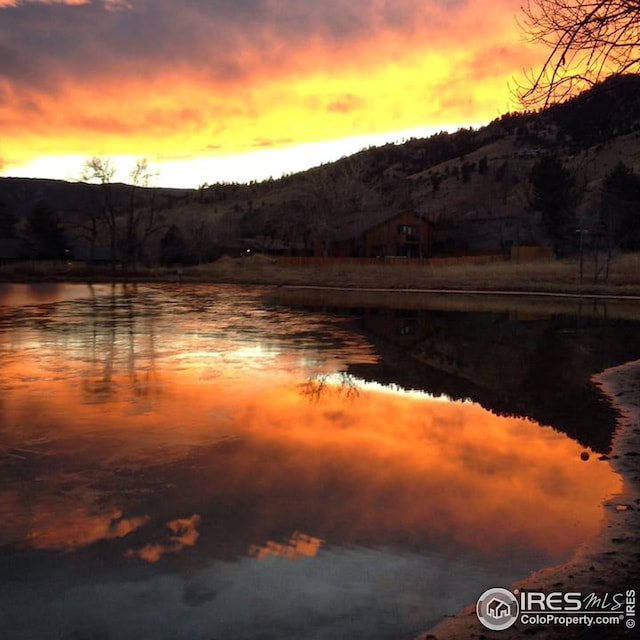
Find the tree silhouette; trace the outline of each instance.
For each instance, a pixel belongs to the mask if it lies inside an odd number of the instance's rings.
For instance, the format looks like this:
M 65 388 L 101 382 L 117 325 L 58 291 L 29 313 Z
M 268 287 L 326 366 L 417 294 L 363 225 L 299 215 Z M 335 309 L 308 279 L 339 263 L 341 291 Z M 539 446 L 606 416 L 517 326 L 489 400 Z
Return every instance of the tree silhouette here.
M 30 256 L 36 259 L 65 259 L 67 247 L 65 235 L 58 218 L 54 211 L 44 203 L 37 202 L 28 217 L 24 237 L 25 246 Z
M 549 234 L 554 240 L 559 241 L 567 237 L 573 230 L 572 226 L 574 222 L 573 191 L 574 180 L 570 171 L 565 168 L 557 156 L 549 155 L 539 159 L 533 167 L 530 174 L 530 181 L 534 189 L 533 208 L 542 213 L 543 222 Z
M 610 76 L 638 72 L 640 68 L 639 28 L 640 22 L 640 2 L 636 0 L 528 0 L 522 9 L 524 15 L 523 28 L 530 41 L 547 46 L 550 51 L 540 70 L 530 76 L 528 85 L 520 89 L 520 98 L 526 106 L 547 106 L 551 103 L 560 101 L 592 86 Z
M 467 161 L 463 163 L 461 168 L 462 182 L 466 184 L 471 181 L 471 175 L 475 168 L 475 163 Z
M 603 193 L 602 222 L 606 229 L 610 244 L 626 249 L 637 250 L 640 246 L 640 176 L 623 163 L 619 162 L 614 169 L 609 172 L 605 179 Z
M 356 158 L 350 158 L 328 166 L 322 170 L 312 170 L 306 174 L 302 194 L 307 206 L 309 235 L 316 245 L 316 249 L 326 257 L 329 253 L 329 248 L 345 222 L 361 216 L 367 207 L 378 204 L 379 196 L 365 180 L 365 172 L 362 162 Z
M 442 175 L 438 172 L 430 174 L 430 180 L 432 188 L 432 195 L 435 196 L 439 192 L 442 179 Z
M 0 202 L 0 238 L 16 238 L 16 225 L 18 221 L 17 217 L 4 202 Z
M 108 232 L 109 240 L 111 268 L 115 271 L 117 258 L 117 214 L 113 196 L 112 181 L 117 169 L 111 159 L 95 156 L 85 160 L 82 176 L 83 180 L 89 182 L 96 181 L 101 185 L 102 203 L 100 214 L 100 219 L 104 224 Z M 91 253 L 93 254 L 94 246 L 97 235 L 96 218 L 91 218 Z
M 168 266 L 174 264 L 191 264 L 194 260 L 192 255 L 188 248 L 182 231 L 175 225 L 171 225 L 166 232 L 160 241 L 160 259 L 162 263 Z
M 211 258 L 215 253 L 212 239 L 213 235 L 211 222 L 205 214 L 197 212 L 192 212 L 184 217 L 184 228 L 187 244 L 196 259 L 197 263 L 200 264 Z
M 146 158 L 142 157 L 137 159 L 134 166 L 129 175 L 131 182 L 129 189 L 129 206 L 124 215 L 123 254 L 123 259 L 135 272 L 139 260 L 143 258 L 147 247 L 152 237 L 162 230 L 167 228 L 162 211 L 161 196 L 157 190 L 150 187 L 158 174 L 152 168 Z

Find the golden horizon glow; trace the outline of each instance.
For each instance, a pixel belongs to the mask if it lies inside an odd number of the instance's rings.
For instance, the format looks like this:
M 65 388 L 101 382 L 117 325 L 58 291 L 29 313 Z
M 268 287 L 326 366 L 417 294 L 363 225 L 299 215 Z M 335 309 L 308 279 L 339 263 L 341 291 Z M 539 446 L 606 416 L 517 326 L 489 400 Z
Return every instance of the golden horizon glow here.
M 298 150 L 298 166 L 305 168 L 327 160 L 320 153 L 314 162 L 315 147 L 304 146 L 362 136 L 393 136 L 393 132 L 487 122 L 515 108 L 508 82 L 541 60 L 541 52 L 524 43 L 515 18 L 520 6 L 513 0 L 501 0 L 488 11 L 480 0 L 460 1 L 432 0 L 426 5 L 410 0 L 400 2 L 391 17 L 375 2 L 364 3 L 357 11 L 340 0 L 331 8 L 303 8 L 293 0 L 254 3 L 264 12 L 264 23 L 242 22 L 241 8 L 229 10 L 229 16 L 205 13 L 203 8 L 190 4 L 175 16 L 178 23 L 194 33 L 173 31 L 162 21 L 164 3 L 158 4 L 158 38 L 176 39 L 183 46 L 170 58 L 146 32 L 140 44 L 125 38 L 122 52 L 115 49 L 107 36 L 120 37 L 128 17 L 141 26 L 148 17 L 136 3 L 35 2 L 5 2 L 0 4 L 0 15 L 15 22 L 14 29 L 42 28 L 43 15 L 53 20 L 52 33 L 44 44 L 34 41 L 31 55 L 45 67 L 23 75 L 17 69 L 31 64 L 15 33 L 10 41 L 16 56 L 0 86 L 1 157 L 5 164 L 2 175 L 35 175 L 53 171 L 53 158 L 57 160 L 59 178 L 64 164 L 68 174 L 76 173 L 74 158 L 93 156 L 148 157 L 162 167 L 162 183 L 168 186 L 186 186 L 195 160 L 211 164 L 208 183 L 230 179 L 219 166 L 227 159 L 263 151 Z M 228 21 L 229 48 L 203 37 L 198 29 L 222 29 Z M 63 22 L 63 13 L 72 24 L 96 27 L 96 42 L 89 42 Z M 233 168 L 239 181 L 254 179 L 261 171 L 257 165 Z M 79 45 L 79 60 L 70 57 L 62 43 L 67 36 Z M 270 167 L 273 177 L 294 170 L 296 162 Z M 261 155 L 263 165 L 283 157 Z M 196 186 L 205 174 L 205 168 L 189 186 Z M 280 17 L 291 13 L 291 23 Z

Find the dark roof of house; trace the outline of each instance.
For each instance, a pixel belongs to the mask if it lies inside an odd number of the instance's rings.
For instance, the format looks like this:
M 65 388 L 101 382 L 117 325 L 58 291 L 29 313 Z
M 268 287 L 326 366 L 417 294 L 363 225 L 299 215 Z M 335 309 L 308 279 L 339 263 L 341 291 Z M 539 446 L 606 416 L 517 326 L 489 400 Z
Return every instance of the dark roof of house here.
M 344 241 L 359 237 L 363 234 L 385 224 L 386 224 L 407 213 L 406 211 L 396 212 L 390 214 L 389 210 L 380 209 L 364 212 L 355 213 L 344 217 L 340 225 L 333 235 L 333 241 Z M 412 215 L 419 219 L 430 223 L 425 216 L 419 214 L 414 212 L 408 212 Z
M 400 217 L 408 214 L 414 217 L 415 219 L 427 224 L 432 224 L 432 222 L 426 218 L 426 216 L 417 213 L 412 211 L 403 211 L 395 213 L 392 217 L 388 217 L 374 225 L 363 230 L 364 232 L 371 231 L 377 228 L 387 224 Z

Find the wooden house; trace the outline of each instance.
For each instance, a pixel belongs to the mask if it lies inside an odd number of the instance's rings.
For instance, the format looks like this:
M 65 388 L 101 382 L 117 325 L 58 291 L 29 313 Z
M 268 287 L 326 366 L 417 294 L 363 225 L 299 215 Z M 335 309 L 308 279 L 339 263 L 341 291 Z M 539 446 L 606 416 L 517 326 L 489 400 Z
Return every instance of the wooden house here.
M 365 330 L 388 343 L 405 348 L 410 347 L 424 340 L 432 334 L 431 320 L 429 312 L 421 309 L 402 309 L 364 308 L 362 318 L 362 325 Z
M 364 247 L 366 257 L 402 256 L 412 258 L 424 258 L 430 254 L 432 239 L 432 224 L 424 217 L 412 212 L 402 212 L 364 231 Z
M 433 232 L 433 225 L 424 217 L 412 212 L 402 212 L 389 217 L 382 212 L 376 212 L 365 217 L 361 215 L 351 220 L 343 221 L 341 228 L 334 231 L 330 240 L 315 244 L 313 255 L 317 256 L 334 257 L 392 257 L 399 256 L 413 258 L 422 258 L 430 256 Z

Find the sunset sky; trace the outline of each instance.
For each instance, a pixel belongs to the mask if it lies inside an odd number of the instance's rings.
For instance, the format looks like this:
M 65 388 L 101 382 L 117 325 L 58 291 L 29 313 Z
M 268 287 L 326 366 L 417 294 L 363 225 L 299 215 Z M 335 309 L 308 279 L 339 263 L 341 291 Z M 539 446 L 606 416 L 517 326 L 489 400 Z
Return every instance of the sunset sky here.
M 84 159 L 95 154 L 113 156 L 125 180 L 137 157 L 147 157 L 160 173 L 158 182 L 167 186 L 197 186 L 205 182 L 259 179 L 301 169 L 354 152 L 368 145 L 491 120 L 516 107 L 512 92 L 515 80 L 542 61 L 545 52 L 525 42 L 518 21 L 520 0 L 281 0 L 0 0 L 0 159 L 5 163 L 1 175 L 79 179 Z

